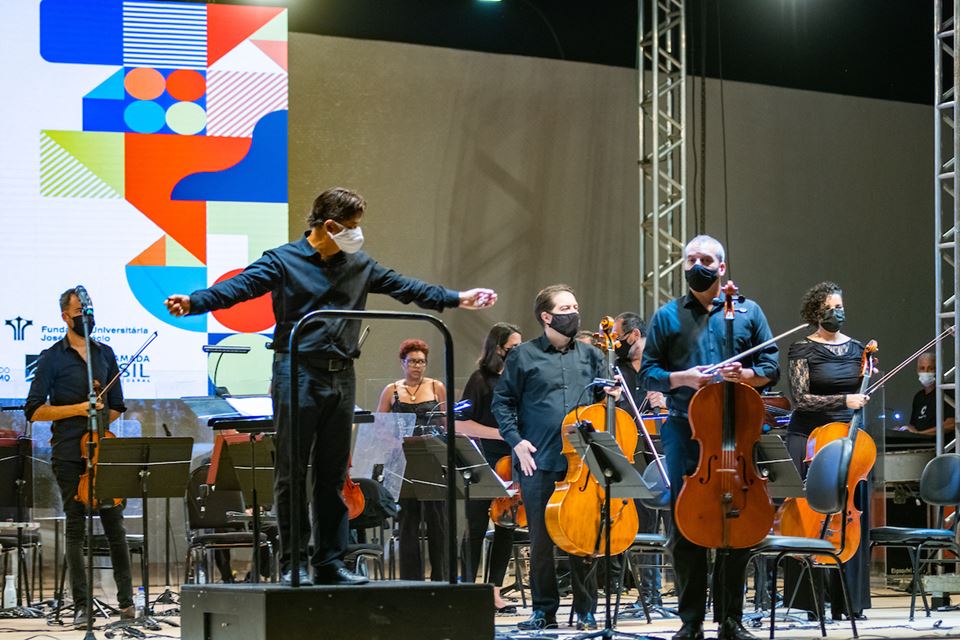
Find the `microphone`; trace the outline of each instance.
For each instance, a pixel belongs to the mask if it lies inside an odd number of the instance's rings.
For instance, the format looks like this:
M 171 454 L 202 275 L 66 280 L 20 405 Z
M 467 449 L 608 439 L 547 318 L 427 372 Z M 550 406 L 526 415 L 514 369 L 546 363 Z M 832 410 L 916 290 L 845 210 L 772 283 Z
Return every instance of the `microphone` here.
M 166 423 L 161 423 L 162 430 L 164 431 L 166 437 L 172 437 L 172 434 Z
M 232 346 L 210 345 L 203 345 L 202 350 L 206 353 L 233 354 L 245 354 L 251 351 L 251 347 L 247 346 Z
M 93 315 L 94 311 L 92 302 L 86 289 L 81 285 L 76 285 L 75 291 L 81 305 L 83 314 L 88 315 Z
M 620 381 L 616 380 L 601 378 L 596 378 L 590 383 L 592 387 L 593 386 L 612 387 L 617 387 L 621 386 Z

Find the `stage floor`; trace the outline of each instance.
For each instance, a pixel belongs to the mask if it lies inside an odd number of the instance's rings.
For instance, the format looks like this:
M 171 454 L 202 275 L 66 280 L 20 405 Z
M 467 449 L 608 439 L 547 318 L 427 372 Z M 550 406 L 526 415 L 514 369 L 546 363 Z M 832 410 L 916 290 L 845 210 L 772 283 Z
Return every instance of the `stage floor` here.
M 874 596 L 872 609 L 867 612 L 868 619 L 857 623 L 860 637 L 865 639 L 886 638 L 960 638 L 960 611 L 934 611 L 929 618 L 924 617 L 921 608 L 914 622 L 908 622 L 909 597 L 893 593 Z M 45 619 L 20 619 L 0 618 L 0 630 L 3 640 L 26 640 L 36 638 L 54 638 L 58 640 L 81 640 L 85 633 L 66 626 L 48 625 Z M 567 598 L 560 610 L 561 628 L 557 631 L 543 632 L 539 634 L 518 632 L 514 624 L 529 615 L 529 609 L 520 609 L 518 615 L 495 616 L 497 638 L 569 638 L 579 635 L 577 631 L 565 625 L 569 602 Z M 619 631 L 668 640 L 679 627 L 677 619 L 663 620 L 655 617 L 651 625 L 641 619 L 622 619 L 616 627 Z M 785 639 L 802 638 L 820 638 L 817 622 L 794 622 L 778 621 L 776 637 Z M 852 637 L 849 622 L 827 622 L 827 638 L 844 639 Z M 164 624 L 159 631 L 142 630 L 150 638 L 181 638 L 180 629 Z M 747 627 L 759 638 L 767 638 L 769 618 L 765 617 L 762 628 Z M 424 610 L 423 639 L 429 639 L 429 611 Z M 103 625 L 107 621 L 99 618 L 96 633 L 97 638 L 107 638 Z M 706 626 L 706 638 L 716 638 L 716 626 Z M 157 616 L 178 624 L 179 616 Z M 602 608 L 598 613 L 598 622 L 603 626 Z M 308 631 L 309 636 L 314 637 L 317 629 Z

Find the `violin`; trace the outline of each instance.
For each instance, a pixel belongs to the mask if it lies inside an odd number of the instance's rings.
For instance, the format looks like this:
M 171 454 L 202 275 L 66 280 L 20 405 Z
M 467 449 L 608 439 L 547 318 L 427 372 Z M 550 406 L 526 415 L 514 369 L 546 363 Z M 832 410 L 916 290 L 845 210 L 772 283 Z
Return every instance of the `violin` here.
M 502 498 L 497 498 L 492 501 L 489 511 L 490 517 L 494 524 L 501 527 L 510 529 L 517 528 L 525 528 L 527 524 L 527 517 L 524 504 L 519 489 L 519 482 L 513 481 L 512 472 L 512 455 L 500 457 L 495 466 L 495 472 L 504 482 L 512 482 L 511 488 L 517 491 L 513 496 Z
M 347 507 L 349 520 L 353 520 L 363 513 L 365 506 L 365 497 L 359 485 L 353 481 L 350 475 L 349 470 L 352 466 L 352 455 L 348 463 L 348 469 L 341 491 L 342 499 Z
M 95 494 L 95 480 L 99 451 L 99 439 L 117 437 L 108 429 L 109 419 L 109 410 L 105 408 L 97 411 L 97 431 L 92 434 L 94 446 L 92 459 L 88 459 L 91 434 L 89 430 L 83 434 L 80 441 L 81 457 L 87 462 L 85 471 L 81 474 L 74 499 L 86 506 L 90 506 L 90 496 Z M 100 381 L 95 379 L 93 384 L 98 404 L 102 401 L 102 397 L 111 385 L 103 389 Z M 119 498 L 108 499 L 109 506 L 117 506 L 122 504 L 123 500 Z M 96 509 L 104 505 L 94 496 L 92 507 Z M 91 485 L 94 489 L 91 494 Z
M 827 522 L 826 516 L 813 510 L 804 498 L 787 498 L 778 511 L 775 526 L 780 535 L 819 538 L 831 541 L 837 550 L 841 562 L 847 562 L 854 556 L 859 547 L 861 536 L 861 511 L 855 507 L 855 490 L 860 481 L 866 480 L 876 460 L 876 444 L 870 435 L 862 429 L 864 411 L 862 407 L 855 411 L 850 423 L 834 422 L 815 428 L 808 438 L 805 462 L 810 463 L 818 452 L 828 443 L 847 437 L 854 443 L 846 490 L 847 500 L 843 513 L 832 514 Z M 865 394 L 870 387 L 870 379 L 875 366 L 875 355 L 878 350 L 876 341 L 872 340 L 865 347 L 860 366 L 862 378 L 860 392 Z M 817 556 L 816 560 L 821 563 L 834 563 L 830 556 Z M 846 518 L 846 539 L 843 538 L 843 522 L 841 518 Z
M 545 519 L 547 530 L 556 545 L 569 554 L 584 557 L 595 557 L 606 553 L 606 532 L 603 524 L 605 492 L 602 482 L 594 477 L 569 440 L 568 434 L 576 430 L 585 423 L 590 423 L 598 430 L 606 430 L 613 434 L 621 450 L 632 464 L 639 434 L 633 420 L 623 409 L 616 407 L 614 399 L 609 394 L 604 402 L 576 408 L 565 416 L 561 426 L 563 447 L 562 452 L 568 463 L 566 476 L 559 482 L 546 507 Z M 632 499 L 617 498 L 610 501 L 610 555 L 624 553 L 633 543 L 639 527 L 639 521 L 635 503 Z M 613 331 L 614 318 L 607 316 L 601 320 L 600 328 L 603 335 L 608 364 L 612 371 L 615 362 L 616 335 Z
M 766 482 L 757 469 L 752 453 L 761 435 L 765 408 L 759 393 L 752 386 L 736 382 L 720 381 L 708 384 L 697 391 L 689 404 L 688 415 L 693 437 L 699 444 L 700 452 L 697 467 L 693 475 L 687 477 L 676 501 L 675 521 L 684 537 L 695 544 L 708 548 L 724 549 L 753 547 L 769 533 L 774 517 L 774 509 L 767 492 Z M 742 300 L 734 283 L 729 280 L 723 289 L 726 348 L 732 356 L 734 349 L 733 325 L 735 314 L 735 301 Z

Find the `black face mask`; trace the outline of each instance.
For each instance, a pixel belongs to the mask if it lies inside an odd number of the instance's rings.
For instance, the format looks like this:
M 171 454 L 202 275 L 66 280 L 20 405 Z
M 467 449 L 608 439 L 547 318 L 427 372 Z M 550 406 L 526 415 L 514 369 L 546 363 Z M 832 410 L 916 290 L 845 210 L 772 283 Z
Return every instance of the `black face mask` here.
M 684 272 L 687 283 L 692 290 L 699 293 L 707 291 L 716 281 L 719 276 L 718 270 L 710 269 L 698 263 L 688 270 Z
M 553 314 L 553 318 L 549 324 L 555 331 L 568 338 L 573 338 L 579 329 L 580 323 L 579 313 L 575 312 L 563 314 Z
M 626 338 L 622 338 L 619 343 L 615 350 L 615 353 L 618 359 L 625 360 L 629 358 L 631 349 L 635 345 L 629 344 L 626 340 Z
M 820 326 L 825 330 L 829 332 L 838 332 L 843 326 L 845 319 L 845 311 L 841 308 L 833 308 L 825 311 L 822 315 L 820 322 Z
M 79 335 L 84 337 L 84 316 L 82 315 L 75 316 L 71 318 L 73 331 Z M 95 325 L 94 315 L 90 315 L 89 318 L 89 326 L 90 334 L 92 335 Z

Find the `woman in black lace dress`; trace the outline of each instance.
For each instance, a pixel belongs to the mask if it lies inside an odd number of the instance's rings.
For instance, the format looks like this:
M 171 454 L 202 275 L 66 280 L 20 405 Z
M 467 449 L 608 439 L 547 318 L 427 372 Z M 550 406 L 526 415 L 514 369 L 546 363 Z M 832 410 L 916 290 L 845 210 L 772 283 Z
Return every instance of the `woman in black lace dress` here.
M 399 355 L 404 378 L 386 386 L 380 396 L 378 412 L 415 413 L 417 429 L 414 435 L 428 434 L 442 429 L 442 421 L 430 415 L 446 408 L 441 405 L 446 401 L 446 390 L 443 383 L 425 375 L 428 362 L 429 347 L 423 340 L 405 340 L 400 346 Z M 404 580 L 424 580 L 424 575 L 420 549 L 419 533 L 422 520 L 426 524 L 428 553 L 430 561 L 430 580 L 435 581 L 445 581 L 447 564 L 445 546 L 447 526 L 445 503 L 441 501 L 420 501 L 414 498 L 400 498 L 399 503 L 400 509 L 397 517 L 400 578 Z
M 805 477 L 807 465 L 804 461 L 808 436 L 817 427 L 833 422 L 849 422 L 855 410 L 863 407 L 870 398 L 859 393 L 861 380 L 860 369 L 865 345 L 841 332 L 845 317 L 841 290 L 837 284 L 823 281 L 807 291 L 802 300 L 801 317 L 817 329 L 805 338 L 791 345 L 789 352 L 789 377 L 794 409 L 787 431 L 787 448 L 801 475 Z M 862 537 L 857 553 L 843 566 L 850 591 L 851 607 L 855 616 L 862 617 L 864 610 L 870 607 L 869 575 L 869 492 L 866 482 L 857 487 L 855 500 L 862 511 Z M 817 571 L 830 577 L 826 592 L 834 618 L 839 620 L 844 610 L 837 571 Z M 799 575 L 799 564 L 788 561 L 784 575 L 785 599 L 789 604 Z M 814 601 L 805 577 L 793 600 L 793 607 L 812 611 Z

